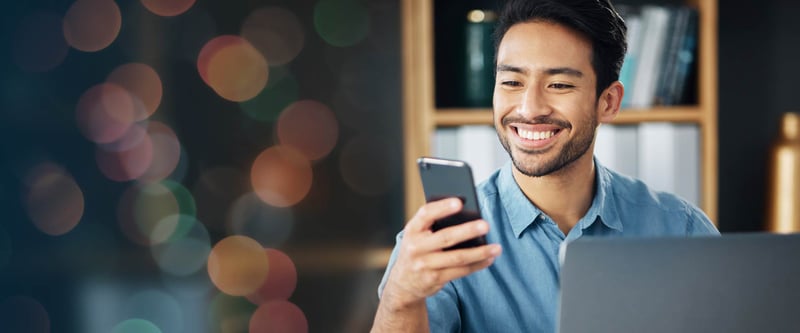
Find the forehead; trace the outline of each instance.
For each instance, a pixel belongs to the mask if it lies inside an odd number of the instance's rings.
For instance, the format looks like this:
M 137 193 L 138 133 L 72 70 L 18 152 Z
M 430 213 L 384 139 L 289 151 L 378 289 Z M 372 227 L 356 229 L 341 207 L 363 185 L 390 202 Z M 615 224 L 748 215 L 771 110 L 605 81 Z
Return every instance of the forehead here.
M 573 67 L 591 73 L 592 50 L 590 41 L 586 37 L 574 30 L 559 24 L 543 21 L 535 21 L 516 24 L 509 29 L 503 37 L 499 45 L 497 56 L 498 64 L 512 65 L 526 67 L 562 67 L 566 66 Z

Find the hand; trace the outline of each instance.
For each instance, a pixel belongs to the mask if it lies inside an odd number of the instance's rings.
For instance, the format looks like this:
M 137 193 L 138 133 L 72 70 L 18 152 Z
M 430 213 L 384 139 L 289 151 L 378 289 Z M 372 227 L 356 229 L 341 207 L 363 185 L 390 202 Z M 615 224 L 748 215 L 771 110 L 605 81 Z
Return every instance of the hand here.
M 427 297 L 437 292 L 448 282 L 489 266 L 502 251 L 498 244 L 491 244 L 470 248 L 446 251 L 442 250 L 458 243 L 489 233 L 489 224 L 483 220 L 476 220 L 432 232 L 431 227 L 435 220 L 457 213 L 462 207 L 461 200 L 450 198 L 429 203 L 421 207 L 410 221 L 406 224 L 397 259 L 390 273 L 382 298 L 391 299 L 395 306 L 402 307 L 421 302 Z

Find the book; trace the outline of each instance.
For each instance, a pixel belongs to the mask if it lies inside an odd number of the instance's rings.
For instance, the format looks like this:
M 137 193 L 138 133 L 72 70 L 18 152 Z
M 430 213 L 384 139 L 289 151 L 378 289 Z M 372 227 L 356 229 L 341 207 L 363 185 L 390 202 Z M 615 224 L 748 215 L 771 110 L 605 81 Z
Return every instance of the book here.
M 443 127 L 437 128 L 433 135 L 431 150 L 432 156 L 450 159 L 462 160 L 468 163 L 471 167 L 476 185 L 486 179 L 497 169 L 505 164 L 509 158 L 507 153 L 500 143 L 494 127 L 486 125 L 466 125 L 457 127 Z
M 620 68 L 619 81 L 623 84 L 625 91 L 621 105 L 622 109 L 630 107 L 631 97 L 635 89 L 634 82 L 635 74 L 638 63 L 640 40 L 642 33 L 642 26 L 641 13 L 638 6 L 620 4 L 617 8 L 627 27 L 627 49 L 621 69 Z
M 653 189 L 673 193 L 696 205 L 700 206 L 700 152 L 699 145 L 700 139 L 698 126 L 693 124 L 680 124 L 660 122 L 644 123 L 639 125 L 639 178 L 649 185 Z
M 603 124 L 598 129 L 595 142 L 594 151 L 594 155 L 601 164 L 608 168 L 618 172 L 635 178 L 638 177 L 638 125 L 615 125 Z
M 643 23 L 640 49 L 640 51 L 633 81 L 634 87 L 631 95 L 630 106 L 636 108 L 644 108 L 652 106 L 654 102 L 657 83 L 658 83 L 662 72 L 660 68 L 666 45 L 666 35 L 668 27 L 670 12 L 666 7 L 654 5 L 645 5 L 641 7 Z
M 680 43 L 680 49 L 676 57 L 673 79 L 669 82 L 668 95 L 668 101 L 672 104 L 678 104 L 685 103 L 687 94 L 686 87 L 689 86 L 687 81 L 690 79 L 690 73 L 696 59 L 696 54 L 698 34 L 698 15 L 697 9 L 686 7 L 684 12 L 687 16 L 686 27 L 683 32 L 684 34 Z

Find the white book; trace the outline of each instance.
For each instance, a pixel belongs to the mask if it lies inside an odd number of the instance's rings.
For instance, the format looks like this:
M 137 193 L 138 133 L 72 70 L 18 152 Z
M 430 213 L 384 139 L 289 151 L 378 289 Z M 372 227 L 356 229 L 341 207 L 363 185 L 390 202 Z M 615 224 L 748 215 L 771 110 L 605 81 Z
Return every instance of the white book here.
M 487 178 L 498 168 L 502 165 L 504 161 L 499 161 L 495 158 L 498 154 L 498 149 L 503 149 L 496 134 L 494 127 L 485 125 L 468 125 L 459 127 L 458 132 L 458 158 L 468 163 L 471 167 L 475 183 L 478 184 Z
M 638 163 L 639 159 L 638 142 L 638 126 L 634 125 L 612 125 L 604 124 L 599 127 L 597 132 L 594 149 L 594 155 L 602 165 L 618 172 L 635 178 L 638 177 Z
M 630 102 L 631 106 L 637 108 L 643 108 L 652 106 L 655 96 L 657 86 L 661 72 L 662 59 L 665 52 L 666 37 L 670 15 L 670 11 L 665 7 L 653 5 L 644 5 L 642 9 L 643 34 L 640 38 L 639 53 L 638 61 L 633 82 L 634 85 Z
M 690 124 L 656 123 L 645 123 L 640 125 L 639 132 L 639 177 L 653 189 L 674 193 L 699 207 L 700 203 L 700 154 L 699 146 L 700 140 L 698 126 Z
M 431 151 L 431 155 L 437 157 L 451 159 L 458 159 L 458 127 L 439 127 L 434 131 L 432 140 Z

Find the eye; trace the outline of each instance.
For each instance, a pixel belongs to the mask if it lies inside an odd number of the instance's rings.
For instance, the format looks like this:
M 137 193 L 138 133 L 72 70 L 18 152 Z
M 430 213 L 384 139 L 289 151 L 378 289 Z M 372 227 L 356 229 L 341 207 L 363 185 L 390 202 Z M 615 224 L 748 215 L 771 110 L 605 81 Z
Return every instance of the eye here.
M 522 85 L 522 83 L 518 81 L 509 80 L 505 80 L 500 82 L 501 85 L 511 87 L 521 87 Z
M 556 89 L 567 89 L 574 88 L 574 86 L 570 84 L 562 83 L 553 83 L 549 85 L 551 86 L 549 87 Z

